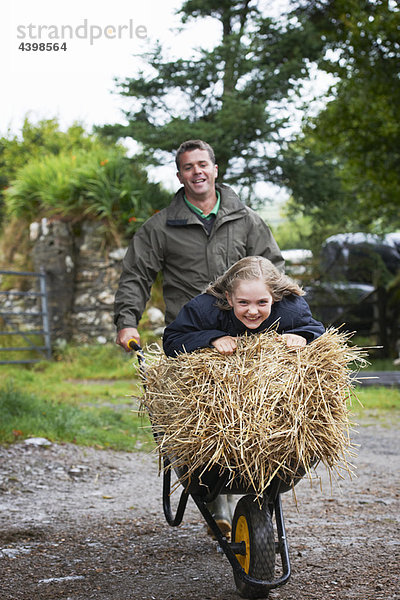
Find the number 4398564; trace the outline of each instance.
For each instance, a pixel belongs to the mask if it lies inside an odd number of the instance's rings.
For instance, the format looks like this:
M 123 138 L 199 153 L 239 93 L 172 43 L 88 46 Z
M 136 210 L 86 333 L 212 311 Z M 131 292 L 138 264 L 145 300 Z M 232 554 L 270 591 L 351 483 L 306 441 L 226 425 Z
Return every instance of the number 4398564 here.
M 40 52 L 47 51 L 67 51 L 67 46 L 66 42 L 60 43 L 62 44 L 57 43 L 47 42 L 48 43 L 43 42 L 39 43 L 33 42 L 35 43 L 27 42 L 21 42 L 18 49 L 22 51 L 35 51 L 33 52 L 40 51 Z

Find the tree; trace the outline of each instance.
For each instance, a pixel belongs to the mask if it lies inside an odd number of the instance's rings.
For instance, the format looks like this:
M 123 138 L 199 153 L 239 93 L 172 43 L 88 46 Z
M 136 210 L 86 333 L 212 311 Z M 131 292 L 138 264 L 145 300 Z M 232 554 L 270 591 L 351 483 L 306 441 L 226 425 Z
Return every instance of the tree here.
M 400 84 L 399 73 L 400 49 L 399 35 L 400 21 L 400 9 L 396 3 L 382 0 L 339 0 L 334 2 L 325 0 L 304 3 L 301 9 L 320 32 L 328 52 L 318 65 L 338 77 L 338 82 L 330 92 L 334 97 L 317 117 L 307 122 L 299 139 L 287 149 L 282 166 L 283 181 L 293 192 L 293 206 L 304 214 L 312 216 L 315 221 L 328 227 L 332 224 L 339 230 L 349 231 L 356 229 L 386 231 L 400 227 Z
M 309 64 L 319 53 L 320 42 L 313 34 L 313 26 L 283 14 L 278 20 L 267 16 L 257 2 L 249 0 L 187 0 L 179 11 L 183 22 L 211 17 L 221 24 L 221 42 L 212 50 L 198 49 L 193 58 L 172 60 L 165 57 L 161 47 L 157 46 L 145 56 L 147 64 L 133 77 L 118 81 L 117 85 L 122 96 L 132 99 L 131 108 L 125 112 L 129 124 L 108 125 L 98 129 L 104 134 L 113 138 L 130 137 L 140 142 L 149 161 L 155 161 L 154 154 L 159 150 L 171 152 L 185 139 L 203 138 L 213 146 L 217 155 L 220 175 L 226 181 L 243 185 L 252 185 L 258 180 L 273 181 L 283 129 L 289 120 L 285 107 L 300 86 L 300 81 L 307 76 Z
M 31 159 L 49 155 L 56 155 L 63 151 L 71 151 L 79 148 L 89 150 L 98 140 L 98 136 L 87 133 L 80 123 L 75 122 L 65 131 L 60 130 L 58 119 L 45 119 L 32 124 L 26 116 L 19 136 L 8 132 L 8 136 L 0 138 L 0 154 L 3 160 L 2 173 L 8 180 L 12 179 L 14 173 Z
M 314 243 L 333 233 L 357 231 L 388 232 L 397 230 L 400 225 L 400 83 L 399 75 L 400 45 L 399 37 L 400 13 L 399 4 L 388 0 L 308 0 L 297 7 L 300 14 L 310 20 L 321 35 L 326 52 L 319 66 L 337 77 L 337 82 L 330 91 L 331 99 L 316 117 L 307 121 L 298 139 L 287 148 L 282 166 L 282 180 L 292 191 L 291 210 L 311 217 L 314 224 L 313 233 Z M 379 263 L 379 257 L 376 250 L 368 271 L 375 274 L 373 284 L 376 290 L 377 327 L 384 354 L 393 356 L 399 329 L 399 274 L 387 272 Z M 361 273 L 361 265 L 357 263 L 355 271 Z M 365 260 L 365 248 L 360 254 Z
M 41 120 L 37 123 L 33 123 L 26 117 L 19 135 L 8 133 L 8 135 L 0 138 L 0 219 L 3 214 L 4 192 L 9 186 L 17 171 L 34 158 L 38 159 L 50 155 L 56 155 L 63 151 L 75 151 L 79 149 L 89 150 L 94 145 L 99 143 L 97 137 L 86 132 L 78 122 L 72 124 L 65 132 L 61 130 L 57 119 L 51 119 Z

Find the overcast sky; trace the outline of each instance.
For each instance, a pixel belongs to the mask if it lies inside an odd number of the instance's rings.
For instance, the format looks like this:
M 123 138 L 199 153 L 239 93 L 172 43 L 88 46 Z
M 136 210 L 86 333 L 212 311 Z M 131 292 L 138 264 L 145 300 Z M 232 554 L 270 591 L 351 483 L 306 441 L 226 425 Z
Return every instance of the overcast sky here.
M 121 122 L 125 99 L 115 92 L 114 77 L 121 78 L 132 75 L 140 62 L 140 57 L 159 40 L 171 56 L 191 56 L 195 47 L 212 48 L 220 37 L 220 24 L 214 19 L 201 19 L 183 28 L 179 17 L 174 13 L 182 6 L 182 0 L 114 0 L 106 4 L 95 0 L 70 0 L 64 3 L 53 0 L 2 0 L 0 4 L 0 41 L 2 86 L 0 97 L 0 136 L 19 132 L 26 114 L 34 123 L 40 119 L 57 117 L 63 130 L 78 119 L 89 131 L 94 124 Z M 278 11 L 287 0 L 260 0 L 261 8 Z M 34 44 L 47 43 L 66 44 L 66 50 L 34 50 Z M 172 178 L 166 187 L 177 186 Z
M 64 3 L 53 0 L 3 0 L 0 4 L 0 36 L 2 63 L 2 90 L 0 98 L 0 135 L 4 135 L 10 127 L 13 132 L 18 132 L 25 115 L 29 113 L 32 119 L 58 117 L 63 126 L 68 126 L 75 120 L 82 120 L 86 126 L 121 120 L 122 97 L 111 92 L 116 89 L 112 78 L 129 76 L 137 66 L 141 55 L 158 40 L 175 55 L 190 54 L 192 45 L 213 46 L 219 34 L 218 23 L 211 19 L 192 26 L 180 34 L 170 30 L 180 25 L 180 20 L 174 13 L 183 3 L 179 0 L 148 0 L 144 1 L 114 0 L 108 3 L 103 3 L 96 0 L 70 0 Z M 31 51 L 20 49 L 21 43 L 37 44 L 41 42 L 66 43 L 67 50 Z

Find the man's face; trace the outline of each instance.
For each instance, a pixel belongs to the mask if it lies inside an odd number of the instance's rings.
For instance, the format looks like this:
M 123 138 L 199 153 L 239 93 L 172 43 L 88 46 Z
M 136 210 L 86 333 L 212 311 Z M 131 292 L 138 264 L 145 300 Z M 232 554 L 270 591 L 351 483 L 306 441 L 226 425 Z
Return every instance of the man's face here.
M 203 199 L 215 191 L 215 181 L 218 171 L 217 165 L 213 164 L 207 150 L 195 149 L 183 153 L 180 158 L 180 170 L 176 173 L 180 182 L 184 187 L 186 195 L 189 199 Z

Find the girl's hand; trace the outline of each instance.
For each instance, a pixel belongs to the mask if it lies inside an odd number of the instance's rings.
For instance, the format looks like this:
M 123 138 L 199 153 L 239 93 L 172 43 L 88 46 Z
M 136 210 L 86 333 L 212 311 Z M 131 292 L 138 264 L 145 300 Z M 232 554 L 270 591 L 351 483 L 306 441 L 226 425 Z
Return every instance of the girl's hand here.
M 226 355 L 232 355 L 236 351 L 237 347 L 237 342 L 235 337 L 229 336 L 224 336 L 211 341 L 211 345 L 215 347 L 221 354 Z
M 299 335 L 295 334 L 282 334 L 282 337 L 285 338 L 286 345 L 290 347 L 304 347 L 306 344 L 306 339 L 303 337 Z

